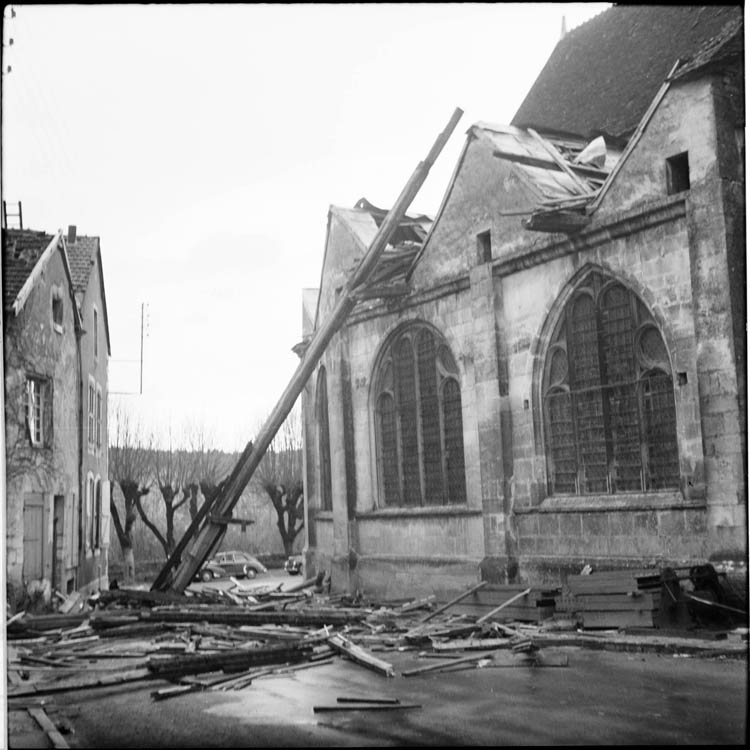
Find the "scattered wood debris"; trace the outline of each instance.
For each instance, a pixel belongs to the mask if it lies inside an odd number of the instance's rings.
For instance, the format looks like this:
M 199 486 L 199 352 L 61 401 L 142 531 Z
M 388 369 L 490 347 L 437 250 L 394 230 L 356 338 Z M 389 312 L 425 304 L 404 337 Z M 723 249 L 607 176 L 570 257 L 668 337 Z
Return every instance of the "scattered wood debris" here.
M 61 598 L 60 612 L 46 615 L 23 613 L 7 617 L 8 700 L 72 690 L 88 690 L 135 681 L 162 681 L 151 693 L 153 700 L 167 700 L 198 691 L 244 690 L 263 680 L 327 665 L 341 658 L 387 677 L 394 677 L 397 669 L 375 652 L 414 652 L 414 662 L 400 672 L 403 677 L 429 676 L 467 669 L 567 667 L 568 656 L 541 651 L 552 630 L 586 627 L 600 629 L 653 624 L 667 602 L 703 599 L 706 606 L 712 603 L 701 589 L 682 593 L 679 581 L 689 577 L 651 569 L 599 572 L 590 570 L 570 578 L 559 588 L 478 583 L 443 604 L 433 594 L 392 602 L 374 602 L 358 597 L 324 594 L 326 576 L 319 574 L 291 587 L 251 585 L 237 581 L 222 595 L 188 591 L 179 594 L 119 589 L 99 593 L 83 602 L 75 596 Z M 341 697 L 335 706 L 316 706 L 315 711 L 374 710 L 414 707 L 389 697 Z M 747 638 L 747 629 L 731 632 L 734 639 Z

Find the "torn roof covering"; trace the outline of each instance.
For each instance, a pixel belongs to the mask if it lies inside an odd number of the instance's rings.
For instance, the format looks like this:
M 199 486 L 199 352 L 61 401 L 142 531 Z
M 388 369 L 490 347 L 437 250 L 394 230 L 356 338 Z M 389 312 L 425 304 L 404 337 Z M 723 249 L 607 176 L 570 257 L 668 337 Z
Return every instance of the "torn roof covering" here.
M 402 283 L 413 260 L 422 245 L 432 223 L 432 219 L 425 214 L 405 214 L 390 239 L 368 281 L 368 288 L 376 285 Z M 366 198 L 361 198 L 352 209 L 331 206 L 331 211 L 344 221 L 357 240 L 361 251 L 357 256 L 353 265 L 356 267 L 374 238 L 389 211 L 374 206 Z
M 495 156 L 510 162 L 526 182 L 534 188 L 540 197 L 540 205 L 573 199 L 591 197 L 601 186 L 623 151 L 607 143 L 601 135 L 589 144 L 582 140 L 561 139 L 548 136 L 544 137 L 524 129 L 479 122 L 470 129 L 470 135 L 489 143 Z M 565 171 L 562 162 L 575 176 Z

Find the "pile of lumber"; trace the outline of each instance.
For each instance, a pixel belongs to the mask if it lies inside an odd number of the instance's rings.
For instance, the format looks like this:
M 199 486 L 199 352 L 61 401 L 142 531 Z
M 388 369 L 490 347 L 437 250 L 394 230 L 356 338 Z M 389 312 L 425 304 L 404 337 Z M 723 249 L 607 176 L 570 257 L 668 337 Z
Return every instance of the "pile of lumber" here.
M 584 629 L 636 627 L 654 627 L 660 611 L 662 597 L 660 571 L 653 569 L 630 569 L 596 572 L 585 575 L 569 576 L 555 602 L 556 611 L 577 619 Z

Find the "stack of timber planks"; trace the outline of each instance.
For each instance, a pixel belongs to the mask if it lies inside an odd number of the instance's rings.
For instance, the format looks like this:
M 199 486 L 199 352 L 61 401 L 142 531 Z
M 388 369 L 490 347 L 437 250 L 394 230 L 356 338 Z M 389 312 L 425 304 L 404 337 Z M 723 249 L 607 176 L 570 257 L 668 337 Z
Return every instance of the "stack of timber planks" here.
M 566 612 L 577 619 L 586 628 L 655 627 L 661 606 L 661 590 L 660 571 L 653 569 L 631 569 L 599 572 L 584 575 L 569 576 L 556 605 L 558 612 Z
M 496 614 L 494 618 L 499 621 L 514 621 L 538 623 L 553 616 L 554 612 L 556 590 L 551 590 L 534 587 L 529 593 L 511 603 Z M 489 584 L 478 590 L 462 601 L 452 606 L 450 611 L 459 614 L 463 614 L 478 618 L 486 614 L 500 605 L 526 590 L 529 586 L 521 584 Z

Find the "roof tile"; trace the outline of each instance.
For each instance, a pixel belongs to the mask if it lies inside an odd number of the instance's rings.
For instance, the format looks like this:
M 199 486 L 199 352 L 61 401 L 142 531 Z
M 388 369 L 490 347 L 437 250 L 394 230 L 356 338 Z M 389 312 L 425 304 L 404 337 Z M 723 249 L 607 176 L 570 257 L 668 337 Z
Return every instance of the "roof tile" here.
M 743 20 L 743 6 L 647 5 L 615 5 L 567 34 L 560 40 L 512 121 L 514 126 L 569 133 L 589 137 L 602 133 L 625 138 L 633 131 L 677 60 L 692 57 L 709 41 L 721 33 L 728 23 Z

